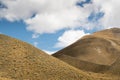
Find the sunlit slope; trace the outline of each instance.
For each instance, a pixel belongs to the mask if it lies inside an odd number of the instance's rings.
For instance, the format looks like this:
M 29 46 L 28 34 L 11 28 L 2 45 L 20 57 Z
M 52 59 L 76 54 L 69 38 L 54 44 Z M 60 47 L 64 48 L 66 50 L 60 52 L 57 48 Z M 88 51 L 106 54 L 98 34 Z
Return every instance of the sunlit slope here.
M 34 47 L 31 45 L 16 39 L 8 37 L 9 36 L 1 35 L 0 33 L 0 78 L 1 76 L 0 80 L 93 80 L 93 78 L 88 76 L 88 74 L 77 69 L 55 58 Z
M 108 29 L 96 32 L 90 35 L 85 36 L 76 42 L 69 46 L 61 50 L 54 54 L 52 55 L 58 58 L 75 67 L 86 71 L 99 72 L 97 73 L 101 72 L 103 72 L 101 73 L 110 71 L 110 73 L 117 73 L 120 69 L 120 67 L 118 67 L 116 68 L 114 64 L 116 64 L 116 66 L 119 66 L 120 60 L 117 59 L 120 57 L 120 29 L 118 28 L 110 28 L 112 29 Z M 113 70 L 115 71 L 112 71 Z

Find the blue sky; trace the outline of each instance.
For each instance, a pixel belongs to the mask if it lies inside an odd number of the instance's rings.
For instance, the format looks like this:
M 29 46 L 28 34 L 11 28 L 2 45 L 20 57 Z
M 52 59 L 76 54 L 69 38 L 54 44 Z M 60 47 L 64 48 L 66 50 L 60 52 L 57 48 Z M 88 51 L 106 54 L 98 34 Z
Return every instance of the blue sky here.
M 59 49 L 60 48 L 56 48 L 52 47 L 56 44 L 54 43 L 57 43 L 57 38 L 61 35 L 63 35 L 61 34 L 65 31 L 63 30 L 56 32 L 58 33 L 52 34 L 43 34 L 39 36 L 41 37 L 33 39 L 32 36 L 33 32 L 29 31 L 26 30 L 26 24 L 23 24 L 25 23 L 21 21 L 15 22 L 10 22 L 6 20 L 1 20 L 0 23 L 0 32 L 3 34 L 8 35 L 12 37 L 16 38 L 29 43 L 33 45 L 34 45 L 34 42 L 38 42 L 38 43 L 37 47 L 41 49 L 51 51 L 55 51 Z
M 17 1 L 11 0 L 0 0 L 0 33 L 16 38 L 29 43 L 37 47 L 50 54 L 63 48 L 73 43 L 77 40 L 81 38 L 81 37 L 92 33 L 102 29 L 105 29 L 113 27 L 119 27 L 120 22 L 119 10 L 114 10 L 117 9 L 120 5 L 118 0 L 113 1 L 111 0 L 107 1 L 101 0 L 72 0 L 66 1 L 68 0 L 62 0 L 58 2 L 57 0 L 51 0 L 49 3 L 49 0 L 40 0 L 42 1 L 36 0 L 25 0 L 27 1 L 21 0 L 15 0 Z
M 6 20 L 1 20 L 0 23 L 0 33 L 13 37 L 29 43 L 33 45 L 34 45 L 35 42 L 38 42 L 38 44 L 39 45 L 35 46 L 43 50 L 50 51 L 57 51 L 63 48 L 55 48 L 54 46 L 56 42 L 57 44 L 57 41 L 58 37 L 62 35 L 67 29 L 64 29 L 59 31 L 55 33 L 47 34 L 48 33 L 40 35 L 38 38 L 32 38 L 32 36 L 33 32 L 29 31 L 26 30 L 26 24 L 23 23 L 25 22 L 20 21 L 10 22 Z M 91 33 L 97 31 L 95 30 L 85 30 L 86 33 Z

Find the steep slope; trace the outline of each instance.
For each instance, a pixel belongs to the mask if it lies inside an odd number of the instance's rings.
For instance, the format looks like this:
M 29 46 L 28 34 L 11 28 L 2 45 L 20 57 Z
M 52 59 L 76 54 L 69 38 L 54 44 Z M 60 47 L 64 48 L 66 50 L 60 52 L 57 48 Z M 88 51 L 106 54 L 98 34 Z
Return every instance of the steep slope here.
M 73 44 L 67 47 L 62 50 L 58 51 L 57 53 L 53 54 L 53 56 L 58 58 L 66 62 L 71 65 L 83 70 L 97 72 L 105 72 L 110 70 L 114 63 L 116 63 L 116 64 L 120 62 L 119 60 L 116 60 L 119 58 L 120 54 L 120 29 L 118 28 L 112 28 L 110 29 L 109 29 L 97 32 L 90 35 L 85 36 Z M 114 69 L 116 69 L 115 67 Z M 119 69 L 120 71 L 120 68 Z
M 86 73 L 79 70 L 57 59 L 44 53 L 44 52 L 26 43 L 16 39 L 8 37 L 9 36 L 1 35 L 0 33 L 0 80 L 94 80 L 91 76 L 91 79 Z

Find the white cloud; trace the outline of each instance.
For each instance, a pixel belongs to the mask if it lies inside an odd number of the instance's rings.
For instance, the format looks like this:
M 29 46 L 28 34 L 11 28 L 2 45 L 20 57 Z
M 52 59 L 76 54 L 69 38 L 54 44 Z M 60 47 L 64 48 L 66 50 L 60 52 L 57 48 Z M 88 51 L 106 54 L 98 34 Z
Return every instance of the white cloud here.
M 67 30 L 69 31 L 65 31 L 58 39 L 58 43 L 55 44 L 55 47 L 60 48 L 66 47 L 67 46 L 73 43 L 82 37 L 89 34 L 90 33 L 86 33 L 82 30 Z
M 39 36 L 39 35 L 35 33 L 36 34 L 32 34 L 32 38 L 38 38 Z
M 2 17 L 10 21 L 17 21 L 21 20 L 27 25 L 26 29 L 33 32 L 32 38 L 38 38 L 39 36 L 39 34 L 48 33 L 54 33 L 60 30 L 68 28 L 69 29 L 74 29 L 72 30 L 65 31 L 58 39 L 58 43 L 54 46 L 57 47 L 64 47 L 71 44 L 77 40 L 81 37 L 87 34 L 82 30 L 74 30 L 76 28 L 91 30 L 95 28 L 99 29 L 103 28 L 104 29 L 114 27 L 119 27 L 120 29 L 120 9 L 119 11 L 120 5 L 120 0 L 91 0 L 92 2 L 92 3 L 84 5 L 84 7 L 80 7 L 75 4 L 79 1 L 86 1 L 84 0 L 0 0 L 3 4 L 7 6 L 8 7 L 4 9 L 0 8 L 0 21 Z M 95 22 L 90 22 L 88 19 L 92 12 L 96 13 L 103 12 L 104 14 L 104 16 L 97 21 Z M 36 46 L 37 48 L 38 42 L 34 42 L 34 46 Z M 52 52 L 47 51 L 50 53 Z
M 41 11 L 42 5 L 44 4 L 45 0 L 0 0 L 0 1 L 8 7 L 8 9 L 4 9 L 3 11 L 2 8 L 0 13 L 2 14 L 0 17 L 6 18 L 6 19 L 10 21 L 23 20 L 31 17 L 33 14 L 39 12 L 37 11 Z
M 34 42 L 33 44 L 36 48 L 38 46 L 38 42 Z
M 85 10 L 86 9 L 89 7 L 87 5 L 86 8 L 83 9 L 83 8 L 76 6 L 76 2 L 78 2 L 74 0 L 69 0 L 71 1 L 69 2 L 67 0 L 67 2 L 64 0 L 65 1 L 60 1 L 60 3 L 59 3 L 60 5 L 55 5 L 59 2 L 58 1 L 54 1 L 54 5 L 53 3 L 51 3 L 53 8 L 54 7 L 56 9 L 51 8 L 47 11 L 42 13 L 38 13 L 34 18 L 32 18 L 25 20 L 26 24 L 28 24 L 27 30 L 36 32 L 37 33 L 41 33 L 39 34 L 46 33 L 53 33 L 59 30 L 67 28 L 75 28 L 81 26 L 82 22 L 84 22 L 89 15 L 90 12 Z M 73 3 L 70 3 L 73 2 L 74 1 L 74 5 Z M 47 5 L 50 7 L 52 6 Z
M 120 9 L 119 11 L 120 5 L 120 0 L 93 0 L 93 5 L 94 3 L 95 7 L 100 8 L 101 11 L 104 12 L 104 16 L 105 17 L 101 18 L 100 23 L 103 27 L 104 25 L 104 28 L 116 27 L 120 27 Z
M 39 14 L 35 17 L 31 19 L 26 20 L 26 22 L 28 25 L 27 29 L 31 31 L 33 31 L 37 33 L 52 33 L 58 30 L 60 30 L 66 28 L 71 28 L 75 27 L 79 25 L 79 22 L 77 21 L 80 17 L 79 16 L 80 12 L 77 11 L 80 11 L 76 9 L 78 8 L 74 8 L 74 9 L 59 11 L 51 13 Z
M 50 55 L 54 54 L 56 51 L 52 51 L 44 50 L 43 51 Z
M 83 1 L 85 0 L 58 0 L 60 1 L 56 0 L 0 0 L 2 2 L 9 8 L 7 9 L 1 9 L 0 12 L 0 16 L 1 18 L 5 18 L 10 21 L 23 20 L 28 26 L 27 25 L 27 30 L 32 31 L 35 33 L 40 33 L 38 34 L 47 33 L 53 33 L 59 30 L 67 28 L 73 28 L 81 26 L 83 22 L 85 22 L 86 19 L 89 15 L 91 11 L 89 8 L 89 6 L 87 5 L 83 8 L 76 5 L 77 2 Z M 33 16 L 34 15 L 36 16 Z
M 83 6 L 85 7 L 79 7 L 75 4 L 79 1 L 86 1 L 84 0 L 46 0 L 0 0 L 1 2 L 7 6 L 7 9 L 0 9 L 0 18 L 4 18 L 10 21 L 23 20 L 28 26 L 27 25 L 27 30 L 31 31 L 38 34 L 49 33 L 53 33 L 59 30 L 68 28 L 73 29 L 77 27 L 79 27 L 90 30 L 91 29 L 96 28 L 100 28 L 101 25 L 103 29 L 104 28 L 115 27 L 120 27 L 120 9 L 119 11 L 120 4 L 120 0 L 91 0 L 92 2 L 91 4 L 87 4 Z M 104 13 L 104 17 L 100 19 L 97 23 L 92 23 L 87 20 L 88 16 L 90 16 L 91 12 L 102 12 Z M 37 36 L 32 36 L 35 37 Z

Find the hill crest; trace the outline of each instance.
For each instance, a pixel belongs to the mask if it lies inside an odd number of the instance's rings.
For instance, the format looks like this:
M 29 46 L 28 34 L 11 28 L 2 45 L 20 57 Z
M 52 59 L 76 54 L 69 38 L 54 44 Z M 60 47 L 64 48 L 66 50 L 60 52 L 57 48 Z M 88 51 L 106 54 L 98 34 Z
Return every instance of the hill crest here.
M 59 51 L 52 55 L 54 56 L 61 60 L 62 60 L 71 65 L 76 67 L 77 68 L 88 71 L 96 72 L 100 73 L 98 72 L 104 72 L 109 71 L 115 62 L 118 66 L 119 61 L 117 59 L 119 58 L 120 54 L 120 28 L 110 28 L 112 29 L 108 29 L 96 32 L 90 35 L 85 36 L 80 39 L 71 45 Z M 120 72 L 119 70 L 116 71 Z M 111 74 L 113 71 L 110 72 Z M 113 73 L 114 74 L 116 72 Z M 72 61 L 74 62 L 71 62 Z

